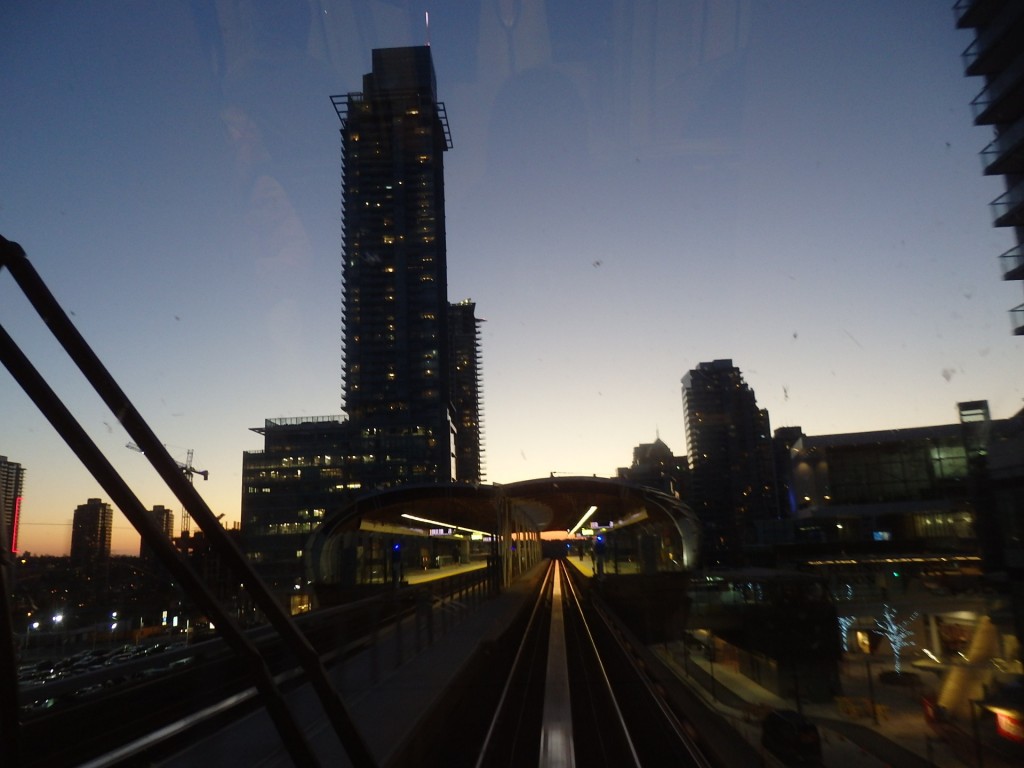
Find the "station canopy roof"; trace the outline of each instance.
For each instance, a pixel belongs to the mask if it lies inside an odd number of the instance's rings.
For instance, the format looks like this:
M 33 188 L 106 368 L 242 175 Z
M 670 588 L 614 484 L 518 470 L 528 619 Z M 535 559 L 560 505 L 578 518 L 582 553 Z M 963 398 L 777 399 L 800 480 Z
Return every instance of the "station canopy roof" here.
M 557 476 L 497 485 L 450 484 L 405 486 L 373 493 L 358 499 L 325 520 L 319 534 L 328 538 L 341 532 L 359 529 L 427 527 L 454 527 L 481 533 L 496 533 L 501 509 L 511 512 L 521 524 L 539 532 L 567 532 L 575 526 L 591 507 L 596 507 L 591 520 L 602 524 L 647 515 L 658 518 L 668 515 L 674 518 L 682 509 L 676 498 L 650 488 L 611 478 L 574 476 L 570 477 Z

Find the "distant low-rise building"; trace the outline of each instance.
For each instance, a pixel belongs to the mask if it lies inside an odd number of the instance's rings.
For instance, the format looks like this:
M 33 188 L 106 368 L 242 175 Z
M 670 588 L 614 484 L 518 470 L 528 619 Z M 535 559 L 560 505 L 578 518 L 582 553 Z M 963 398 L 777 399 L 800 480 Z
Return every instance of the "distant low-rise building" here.
M 631 466 L 617 469 L 617 477 L 637 484 L 650 487 L 685 500 L 686 478 L 688 474 L 687 460 L 686 456 L 676 456 L 669 447 L 658 436 L 653 443 L 640 444 L 633 449 L 633 458 Z

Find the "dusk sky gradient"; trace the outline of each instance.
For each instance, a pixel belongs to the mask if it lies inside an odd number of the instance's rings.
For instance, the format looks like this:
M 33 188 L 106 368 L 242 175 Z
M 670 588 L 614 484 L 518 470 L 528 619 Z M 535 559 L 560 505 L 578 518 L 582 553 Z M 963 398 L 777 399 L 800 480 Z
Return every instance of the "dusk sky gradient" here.
M 177 460 L 194 448 L 196 467 L 211 472 L 199 492 L 228 523 L 239 520 L 242 451 L 263 448 L 254 428 L 270 417 L 341 414 L 340 139 L 330 95 L 360 90 L 373 48 L 424 44 L 426 9 L 440 99 L 446 106 L 455 147 L 445 155 L 449 300 L 474 299 L 481 317 L 487 481 L 504 483 L 561 472 L 608 476 L 631 461 L 633 447 L 659 436 L 677 453 L 686 453 L 679 379 L 699 362 L 731 357 L 777 427 L 797 425 L 813 435 L 954 423 L 958 400 L 988 399 L 994 418 L 1008 418 L 1022 407 L 1022 339 L 1013 337 L 1008 310 L 1022 302 L 1020 284 L 1002 281 L 997 256 L 1013 244 L 1011 232 L 992 228 L 988 202 L 1003 192 L 1002 179 L 982 177 L 979 155 L 992 131 L 973 126 L 969 104 L 983 83 L 964 76 L 960 56 L 971 35 L 955 29 L 951 0 L 817 0 L 377 1 L 12 2 L 0 5 L 0 234 L 19 243 L 88 341 Z M 26 467 L 20 550 L 66 553 L 74 507 L 103 493 L 6 372 L 0 369 L 0 453 Z M 0 319 L 147 505 L 179 506 L 36 320 L 8 274 L 0 274 Z M 122 515 L 115 518 L 114 551 L 137 554 L 138 538 Z

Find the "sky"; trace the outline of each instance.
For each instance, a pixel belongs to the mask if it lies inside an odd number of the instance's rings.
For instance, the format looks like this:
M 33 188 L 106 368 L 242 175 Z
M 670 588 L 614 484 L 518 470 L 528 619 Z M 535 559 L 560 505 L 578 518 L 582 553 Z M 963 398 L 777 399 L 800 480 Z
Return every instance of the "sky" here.
M 242 452 L 263 447 L 252 429 L 275 417 L 341 414 L 341 196 L 339 123 L 329 96 L 359 90 L 374 48 L 430 43 L 454 146 L 445 156 L 449 300 L 473 299 L 481 317 L 487 481 L 503 483 L 560 473 L 610 476 L 631 462 L 633 446 L 662 438 L 677 455 L 686 451 L 679 379 L 702 361 L 732 358 L 776 427 L 797 425 L 816 435 L 955 423 L 958 401 L 987 399 L 995 419 L 1016 414 L 1024 399 L 1021 338 L 1013 336 L 1008 310 L 1021 303 L 1020 283 L 1002 282 L 998 256 L 1014 244 L 1010 231 L 992 228 L 988 203 L 1003 192 L 1002 179 L 982 176 L 978 152 L 992 139 L 991 129 L 973 126 L 969 104 L 983 84 L 963 74 L 960 54 L 972 37 L 955 27 L 951 0 L 786 0 L 442 0 L 220 0 L 177 2 L 11 0 L 0 5 L 0 234 L 18 244 L 173 457 L 210 472 L 198 490 L 229 526 L 240 517 Z M 104 494 L 4 369 L 0 373 L 0 453 L 27 469 L 19 548 L 39 554 L 67 552 L 74 507 Z M 0 274 L 0 320 L 147 506 L 181 507 L 33 315 L 8 274 Z M 118 513 L 112 551 L 137 554 L 138 537 Z

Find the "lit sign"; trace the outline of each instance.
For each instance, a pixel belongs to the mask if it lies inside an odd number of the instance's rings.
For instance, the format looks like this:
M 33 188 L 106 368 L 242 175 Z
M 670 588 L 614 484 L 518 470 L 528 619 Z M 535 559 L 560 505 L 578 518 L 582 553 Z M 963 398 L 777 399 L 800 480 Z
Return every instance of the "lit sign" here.
M 891 531 L 873 531 L 872 535 L 873 541 L 890 541 L 892 537 Z
M 10 550 L 12 554 L 17 554 L 18 550 L 18 539 L 20 512 L 20 508 L 22 501 L 22 496 L 15 497 L 14 513 L 12 523 L 12 529 L 9 533 L 10 537 Z
M 996 712 L 996 728 L 998 733 L 1004 738 L 1020 743 L 1024 743 L 1024 722 L 1017 718 L 1003 712 Z
M 453 530 L 449 528 L 433 528 L 429 530 L 429 536 L 448 536 L 453 534 Z

